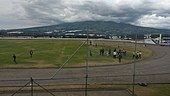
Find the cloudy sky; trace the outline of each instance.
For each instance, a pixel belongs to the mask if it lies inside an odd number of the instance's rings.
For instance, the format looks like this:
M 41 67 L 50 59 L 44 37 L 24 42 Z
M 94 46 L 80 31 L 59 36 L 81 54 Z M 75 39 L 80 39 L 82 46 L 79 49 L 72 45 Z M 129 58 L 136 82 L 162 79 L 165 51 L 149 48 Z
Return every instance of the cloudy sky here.
M 50 25 L 57 24 L 65 22 L 71 22 L 91 20 L 96 21 L 113 21 L 118 22 L 127 23 L 139 26 L 151 27 L 160 28 L 170 29 L 170 0 L 0 0 L 0 29 L 22 28 L 27 27 L 37 26 Z

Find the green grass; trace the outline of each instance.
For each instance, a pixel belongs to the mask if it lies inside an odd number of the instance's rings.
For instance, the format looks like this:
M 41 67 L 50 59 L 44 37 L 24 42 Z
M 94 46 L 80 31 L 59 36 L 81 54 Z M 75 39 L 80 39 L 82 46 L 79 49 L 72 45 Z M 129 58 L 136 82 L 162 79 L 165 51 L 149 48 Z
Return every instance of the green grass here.
M 135 87 L 135 94 L 137 94 L 137 96 L 170 96 L 170 84 L 152 84 L 150 85 L 146 86 L 148 87 L 136 86 Z
M 144 86 L 135 85 L 135 92 L 136 96 L 170 96 L 170 84 L 148 84 L 148 86 L 142 87 Z M 131 90 L 132 93 L 132 85 L 91 85 L 88 87 L 95 88 L 106 88 L 121 89 L 127 89 Z
M 60 40 L 0 40 L 0 67 L 52 67 L 59 66 L 65 62 L 71 55 L 82 43 L 82 41 Z M 125 48 L 127 51 L 127 56 L 122 58 L 122 63 L 125 63 L 132 62 L 132 51 L 134 51 L 134 44 L 119 42 L 114 42 L 98 41 L 94 41 L 95 44 L 96 42 L 98 46 L 89 46 L 89 50 L 91 50 L 93 54 L 92 58 L 89 55 L 89 63 L 90 65 L 103 64 L 119 64 L 117 59 L 114 59 L 110 56 L 104 55 L 106 56 L 100 56 L 99 54 L 99 50 L 102 46 L 105 50 L 105 53 L 110 47 L 113 51 L 114 48 L 120 49 Z M 85 65 L 86 57 L 86 45 L 84 45 L 77 53 L 68 63 L 66 66 L 81 66 Z M 152 51 L 148 49 L 141 46 L 137 46 L 137 49 L 143 52 L 143 58 L 146 58 L 152 55 Z M 17 63 L 16 65 L 13 61 L 12 55 L 15 53 L 17 57 Z M 30 58 L 29 53 L 29 52 L 32 49 L 34 53 L 32 58 Z

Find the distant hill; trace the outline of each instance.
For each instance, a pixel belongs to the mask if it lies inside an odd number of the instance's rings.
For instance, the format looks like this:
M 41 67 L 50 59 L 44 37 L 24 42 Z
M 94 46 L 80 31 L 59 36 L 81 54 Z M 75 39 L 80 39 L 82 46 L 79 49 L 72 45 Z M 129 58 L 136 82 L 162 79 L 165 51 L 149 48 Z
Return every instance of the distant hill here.
M 170 30 L 166 29 L 160 29 L 144 27 L 141 27 L 128 24 L 112 22 L 113 21 L 83 21 L 85 22 L 81 22 L 65 23 L 56 25 L 46 26 L 38 27 L 28 28 L 20 29 L 2 30 L 1 31 L 0 30 L 1 34 L 5 32 L 11 32 L 15 31 L 24 32 L 26 34 L 43 34 L 45 32 L 56 32 L 60 33 L 73 32 L 70 30 L 80 30 L 76 32 L 78 32 L 83 33 L 87 31 L 89 31 L 89 33 L 93 33 L 110 34 L 114 34 L 118 35 L 125 34 L 123 35 L 134 34 L 156 34 L 160 33 L 165 34 L 170 34 Z

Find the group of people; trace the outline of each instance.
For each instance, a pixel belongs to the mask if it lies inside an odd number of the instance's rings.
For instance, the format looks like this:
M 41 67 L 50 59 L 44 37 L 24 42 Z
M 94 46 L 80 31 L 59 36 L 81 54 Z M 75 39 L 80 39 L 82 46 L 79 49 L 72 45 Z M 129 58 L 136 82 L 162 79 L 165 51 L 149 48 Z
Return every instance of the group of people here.
M 134 59 L 141 59 L 142 57 L 142 52 L 140 51 L 135 52 L 134 50 L 132 57 Z
M 91 45 L 97 47 L 97 43 L 92 43 L 94 42 L 90 41 L 90 47 Z
M 116 47 L 113 52 L 113 58 L 118 58 L 120 63 L 123 56 L 126 56 L 127 52 L 126 49 L 123 48 L 122 51 L 120 48 L 117 52 Z
M 123 56 L 126 56 L 127 52 L 127 50 L 125 48 L 117 50 L 115 47 L 112 52 L 111 48 L 108 48 L 107 55 L 108 56 L 113 56 L 113 58 L 118 58 L 120 63 Z M 142 52 L 140 51 L 135 52 L 135 51 L 131 54 L 133 54 L 132 57 L 132 59 L 141 59 L 142 57 Z M 100 56 L 104 56 L 105 52 L 105 50 L 102 46 L 100 49 L 100 53 L 99 51 L 100 55 L 99 53 Z M 92 52 L 90 49 L 90 56 L 92 56 Z
M 15 54 L 13 54 L 13 57 L 12 55 L 14 63 L 17 64 L 16 58 L 17 58 Z M 30 50 L 29 53 L 29 54 L 32 59 L 33 54 L 33 50 Z
M 110 48 L 109 47 L 107 54 L 107 56 L 111 56 L 112 55 L 114 59 L 115 58 L 118 58 L 120 63 L 123 56 L 126 56 L 127 51 L 125 51 L 127 50 L 123 48 L 122 51 L 120 48 L 117 52 L 116 48 L 114 48 L 113 53 L 112 52 Z M 141 59 L 142 57 L 142 52 L 140 51 L 136 51 L 138 52 L 133 51 L 132 59 Z M 100 50 L 100 56 L 104 56 L 104 53 L 105 51 L 103 47 L 101 47 Z M 14 53 L 13 56 L 12 55 L 14 63 L 17 63 L 16 59 L 16 55 Z M 33 50 L 30 50 L 29 53 L 29 54 L 32 59 L 33 54 Z M 90 56 L 92 56 L 92 52 L 90 49 Z
M 112 54 L 113 58 L 118 58 L 120 63 L 123 56 L 126 56 L 126 52 L 127 54 L 126 49 L 123 48 L 122 51 L 120 48 L 117 52 L 116 47 L 113 51 L 113 54 L 112 51 L 109 47 L 107 54 L 107 56 L 111 56 Z M 103 47 L 101 48 L 100 49 L 100 56 L 104 56 L 104 53 L 105 51 Z

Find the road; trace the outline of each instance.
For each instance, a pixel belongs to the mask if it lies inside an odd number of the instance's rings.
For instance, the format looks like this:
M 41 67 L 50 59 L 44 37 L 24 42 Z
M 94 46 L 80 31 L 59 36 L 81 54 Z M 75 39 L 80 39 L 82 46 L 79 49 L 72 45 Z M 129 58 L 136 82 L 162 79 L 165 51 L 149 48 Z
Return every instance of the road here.
M 51 78 L 57 70 L 57 68 L 44 68 L 40 69 L 0 69 L 0 86 L 22 86 L 27 82 L 29 81 L 31 76 L 36 82 L 43 85 L 66 84 L 85 84 L 85 75 L 86 71 L 85 68 L 67 68 L 63 69 L 55 75 L 55 76 L 52 80 Z M 170 51 L 169 53 L 170 47 L 162 46 L 147 45 L 147 47 L 152 49 L 154 54 L 153 56 L 145 60 L 141 61 L 135 63 L 136 69 L 135 71 L 136 75 L 135 79 L 135 83 L 145 82 L 148 83 L 170 83 L 170 62 Z M 131 64 L 113 65 L 98 67 L 89 67 L 88 70 L 88 84 L 132 84 L 132 80 L 133 70 L 134 63 Z

